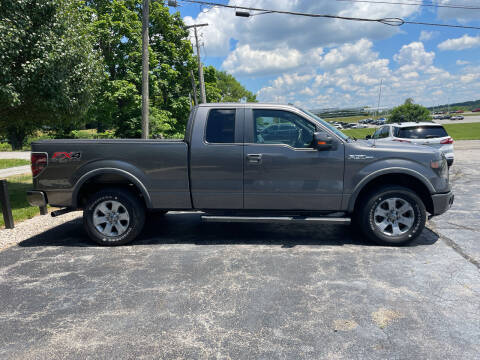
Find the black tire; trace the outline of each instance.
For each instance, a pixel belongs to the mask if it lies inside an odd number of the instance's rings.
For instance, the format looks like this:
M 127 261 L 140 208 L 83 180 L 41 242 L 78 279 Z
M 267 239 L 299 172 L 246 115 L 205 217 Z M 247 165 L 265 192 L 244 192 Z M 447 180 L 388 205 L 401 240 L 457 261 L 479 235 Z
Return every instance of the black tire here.
M 408 188 L 397 186 L 384 186 L 360 199 L 361 203 L 357 210 L 358 212 L 356 222 L 364 235 L 377 244 L 391 246 L 402 246 L 411 242 L 419 236 L 425 227 L 426 217 L 426 211 L 424 203 L 415 192 Z M 394 213 L 398 215 L 397 209 L 401 209 L 404 204 L 408 209 L 400 219 L 408 218 L 412 224 L 407 225 L 395 215 L 389 213 L 388 216 L 378 215 L 374 215 L 377 209 L 383 213 L 390 212 L 390 204 L 394 203 Z M 386 224 L 390 224 L 382 231 L 379 229 Z M 394 231 L 395 231 L 402 234 L 394 235 Z M 389 205 L 388 200 L 392 201 Z
M 112 188 L 108 188 L 100 191 L 92 195 L 88 200 L 84 209 L 83 218 L 84 228 L 91 239 L 97 243 L 104 246 L 114 246 L 127 244 L 135 239 L 139 235 L 143 228 L 145 223 L 145 207 L 138 197 L 127 190 Z M 129 218 L 127 223 L 121 226 L 126 229 L 121 234 L 108 236 L 99 231 L 94 223 L 94 211 L 103 203 L 108 205 L 109 201 L 113 201 L 121 204 L 124 212 L 126 211 Z

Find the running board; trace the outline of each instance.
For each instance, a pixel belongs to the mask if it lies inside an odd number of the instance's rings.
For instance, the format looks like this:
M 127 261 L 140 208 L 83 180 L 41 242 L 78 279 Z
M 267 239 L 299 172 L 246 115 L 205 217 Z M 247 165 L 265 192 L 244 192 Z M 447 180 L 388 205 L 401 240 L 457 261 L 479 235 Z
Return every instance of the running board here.
M 333 217 L 287 217 L 283 216 L 279 217 L 264 217 L 242 216 L 213 216 L 205 215 L 201 217 L 204 222 L 208 222 L 247 223 L 253 222 L 258 223 L 309 223 L 332 224 L 343 224 L 347 225 L 351 223 L 351 218 Z

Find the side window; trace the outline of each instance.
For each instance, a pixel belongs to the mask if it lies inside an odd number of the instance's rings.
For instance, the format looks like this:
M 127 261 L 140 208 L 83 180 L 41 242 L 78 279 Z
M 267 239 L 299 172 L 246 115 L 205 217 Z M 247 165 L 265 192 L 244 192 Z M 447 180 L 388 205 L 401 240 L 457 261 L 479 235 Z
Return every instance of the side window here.
M 236 109 L 212 109 L 209 113 L 206 126 L 206 131 L 205 138 L 206 142 L 211 143 L 235 143 L 235 119 Z
M 377 139 L 384 138 L 385 138 L 389 136 L 389 127 L 387 126 L 383 126 L 375 132 L 374 136 L 376 136 L 373 138 L 379 138 Z
M 392 128 L 393 134 L 394 137 L 399 137 L 400 128 L 395 126 Z
M 382 135 L 385 139 L 386 138 L 390 136 L 390 126 L 385 126 L 384 131 L 383 129 Z
M 297 148 L 313 148 L 313 135 L 316 130 L 314 124 L 303 118 L 295 114 L 286 111 L 276 110 L 269 110 L 253 109 L 254 133 L 254 142 L 260 144 L 285 144 Z
M 383 128 L 380 128 L 376 130 L 372 136 L 373 139 L 378 139 L 380 136 L 380 134 Z

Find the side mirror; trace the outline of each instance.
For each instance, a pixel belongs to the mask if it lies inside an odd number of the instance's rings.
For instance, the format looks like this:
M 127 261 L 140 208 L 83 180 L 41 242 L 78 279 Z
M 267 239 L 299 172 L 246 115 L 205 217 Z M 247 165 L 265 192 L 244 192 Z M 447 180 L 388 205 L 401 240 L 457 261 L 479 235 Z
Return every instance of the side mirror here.
M 314 147 L 318 150 L 320 151 L 327 150 L 331 149 L 333 146 L 333 139 L 324 132 L 315 132 L 314 135 Z
M 372 138 L 372 135 L 366 135 L 365 139 L 368 140 Z

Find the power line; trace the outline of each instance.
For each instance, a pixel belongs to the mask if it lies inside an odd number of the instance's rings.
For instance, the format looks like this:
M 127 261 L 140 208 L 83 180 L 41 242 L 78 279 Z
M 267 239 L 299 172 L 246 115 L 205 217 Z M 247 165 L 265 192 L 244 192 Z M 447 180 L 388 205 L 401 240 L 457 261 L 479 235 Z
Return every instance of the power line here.
M 396 5 L 419 6 L 427 7 L 446 8 L 461 9 L 476 10 L 480 10 L 480 7 L 471 6 L 467 5 L 458 5 L 440 4 L 436 3 L 414 2 L 395 2 L 383 1 L 361 0 L 337 0 L 335 1 L 354 2 L 360 3 L 381 4 Z
M 480 27 L 474 26 L 470 26 L 447 24 L 408 21 L 401 18 L 381 18 L 377 19 L 367 18 L 350 17 L 334 15 L 324 14 L 307 13 L 288 11 L 258 8 L 239 6 L 196 0 L 177 0 L 180 2 L 190 3 L 211 6 L 245 10 L 269 13 L 283 14 L 316 18 L 324 18 L 346 20 L 350 21 L 371 22 L 376 22 L 391 26 L 401 26 L 405 24 L 421 25 L 428 26 L 445 27 L 480 30 Z M 241 16 L 247 15 L 247 17 L 252 15 L 245 14 Z

